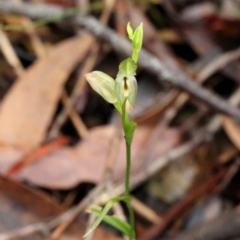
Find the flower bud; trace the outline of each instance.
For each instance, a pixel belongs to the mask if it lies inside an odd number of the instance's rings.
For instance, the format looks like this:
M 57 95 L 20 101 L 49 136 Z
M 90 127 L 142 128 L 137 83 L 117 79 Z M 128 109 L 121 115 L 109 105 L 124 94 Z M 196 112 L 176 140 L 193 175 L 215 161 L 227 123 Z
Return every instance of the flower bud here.
M 140 51 L 142 47 L 143 37 L 143 24 L 141 23 L 136 29 L 134 33 L 133 39 L 132 41 L 133 47 L 133 51 L 139 52 Z
M 98 71 L 93 71 L 93 72 L 85 74 L 85 76 L 87 80 L 93 89 L 95 91 L 107 101 L 107 102 L 112 103 L 116 103 L 117 101 L 116 95 L 115 92 L 115 82 L 113 78 L 112 78 L 108 75 L 102 72 Z
M 116 79 L 115 88 L 116 95 L 118 102 L 122 105 L 124 102 L 126 98 L 127 100 L 127 104 L 130 104 L 131 108 L 134 105 L 137 93 L 137 82 L 135 77 L 136 65 L 131 58 L 128 58 L 121 63 L 119 68 L 119 72 Z
M 130 22 L 128 22 L 127 26 L 127 30 L 128 36 L 130 40 L 133 40 L 134 32 L 130 24 Z

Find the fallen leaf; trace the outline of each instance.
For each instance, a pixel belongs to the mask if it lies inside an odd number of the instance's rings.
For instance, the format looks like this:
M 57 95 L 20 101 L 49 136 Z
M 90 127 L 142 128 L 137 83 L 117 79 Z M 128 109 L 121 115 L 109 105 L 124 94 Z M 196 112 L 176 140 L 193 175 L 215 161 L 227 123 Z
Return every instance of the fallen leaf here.
M 0 206 L 1 204 L 0 213 L 0 234 L 16 229 L 36 223 L 47 222 L 55 218 L 64 212 L 64 209 L 55 201 L 47 195 L 42 192 L 37 191 L 30 188 L 19 183 L 14 182 L 0 177 Z M 68 240 L 66 239 L 76 240 L 83 236 L 86 230 L 86 223 L 79 220 L 75 220 L 65 232 L 60 236 L 59 240 Z M 95 232 L 93 240 L 105 240 L 109 239 L 114 240 L 120 240 L 121 238 L 115 236 L 109 233 L 98 228 Z M 16 238 L 14 239 L 39 240 L 49 240 L 50 236 L 43 237 L 42 235 L 38 234 L 33 234 L 26 237 Z
M 66 137 L 60 137 L 52 141 L 42 145 L 42 146 L 34 150 L 26 155 L 16 163 L 10 168 L 7 174 L 9 176 L 14 174 L 19 171 L 26 165 L 38 160 L 39 158 L 43 157 L 52 151 L 61 147 L 64 145 L 68 144 L 70 142 L 70 138 Z
M 39 186 L 56 189 L 68 189 L 82 182 L 87 182 L 98 183 L 102 178 L 104 173 L 108 152 L 116 130 L 113 126 L 104 126 L 102 127 L 97 127 L 90 130 L 89 135 L 77 145 L 74 147 L 64 147 L 53 152 L 47 156 L 26 166 L 17 174 L 15 176 L 18 180 L 27 181 Z M 141 159 L 138 157 L 141 151 L 144 147 L 153 129 L 151 126 L 138 125 L 134 138 L 132 148 L 132 172 L 137 171 L 142 164 L 148 165 L 155 159 L 178 144 L 181 140 L 181 134 L 176 129 L 169 129 L 163 132 L 155 143 L 151 152 L 151 156 L 144 160 L 146 162 L 141 162 Z M 115 181 L 124 179 L 125 167 L 125 144 L 123 138 L 120 144 L 118 158 L 116 162 L 113 174 Z M 3 166 L 7 163 L 0 157 L 0 171 L 3 175 L 7 173 L 2 171 L 2 165 L 4 169 L 8 169 Z M 14 162 L 12 159 L 12 165 Z
M 1 207 L 0 212 L 0 233 L 31 224 L 48 220 L 55 217 L 64 211 L 57 202 L 52 200 L 46 195 L 38 191 L 34 190 L 34 191 L 27 187 L 19 183 L 14 182 L 0 177 L 0 203 Z M 34 237 L 30 239 L 42 239 Z
M 9 145 L 26 150 L 29 150 L 39 145 L 43 140 L 52 118 L 59 100 L 65 81 L 77 63 L 84 58 L 84 57 L 92 43 L 92 37 L 89 35 L 74 37 L 59 44 L 55 47 L 45 56 L 34 63 L 16 82 L 4 99 L 0 111 L 0 145 Z

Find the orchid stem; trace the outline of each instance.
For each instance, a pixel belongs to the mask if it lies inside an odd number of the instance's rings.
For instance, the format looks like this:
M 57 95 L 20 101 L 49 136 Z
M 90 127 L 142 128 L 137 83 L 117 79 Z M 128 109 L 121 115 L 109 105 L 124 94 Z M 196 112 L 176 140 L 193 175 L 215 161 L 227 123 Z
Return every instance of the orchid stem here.
M 135 239 L 134 222 L 135 222 L 133 209 L 131 205 L 130 185 L 130 178 L 131 160 L 131 144 L 128 144 L 126 141 L 126 168 L 125 185 L 125 195 L 130 198 L 129 199 L 127 202 L 127 206 L 129 214 L 129 221 L 131 228 L 131 233 L 130 240 L 134 240 Z

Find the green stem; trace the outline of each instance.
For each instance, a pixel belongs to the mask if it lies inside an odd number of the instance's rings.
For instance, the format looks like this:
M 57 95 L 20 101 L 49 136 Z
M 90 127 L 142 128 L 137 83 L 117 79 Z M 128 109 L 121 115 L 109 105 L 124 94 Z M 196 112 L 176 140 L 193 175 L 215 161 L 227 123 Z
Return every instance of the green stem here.
M 129 131 L 129 127 L 131 127 L 131 122 L 130 124 L 129 118 L 126 111 L 126 103 L 127 99 L 125 99 L 125 100 L 122 107 L 122 124 L 125 136 L 126 150 L 126 164 L 125 183 L 125 196 L 127 196 L 129 200 L 126 201 L 127 209 L 128 207 L 129 216 L 129 220 L 131 228 L 131 234 L 129 239 L 132 240 L 136 239 L 135 238 L 135 234 L 134 225 L 135 227 L 134 220 L 134 214 L 133 209 L 131 205 L 130 185 L 130 180 L 131 160 L 131 141 L 129 141 L 129 136 L 127 138 L 127 135 L 129 135 Z
M 131 233 L 130 240 L 134 240 L 135 239 L 134 222 L 134 214 L 133 209 L 131 205 L 130 187 L 130 178 L 131 160 L 131 144 L 128 144 L 126 141 L 126 168 L 125 185 L 125 195 L 129 197 L 129 200 L 127 202 L 127 206 L 129 214 L 129 220 L 131 228 Z
M 130 143 L 129 145 L 126 141 L 126 168 L 125 183 L 125 194 L 126 196 L 130 196 L 130 189 L 129 184 L 130 180 L 130 176 L 131 160 L 131 148 Z

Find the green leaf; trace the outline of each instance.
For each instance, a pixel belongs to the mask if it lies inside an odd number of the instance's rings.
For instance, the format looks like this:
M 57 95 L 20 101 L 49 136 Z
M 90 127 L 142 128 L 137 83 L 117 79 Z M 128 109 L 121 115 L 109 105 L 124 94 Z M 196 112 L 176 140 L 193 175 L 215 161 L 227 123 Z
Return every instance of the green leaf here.
M 121 232 L 125 235 L 129 237 L 130 237 L 131 233 L 131 228 L 130 224 L 123 220 L 115 216 L 105 216 L 102 220 L 108 224 Z M 92 208 L 91 206 L 91 210 L 99 216 L 102 210 L 102 208 L 98 206 L 93 206 Z
M 130 22 L 128 22 L 127 27 L 127 31 L 129 39 L 132 40 L 134 35 L 133 29 L 132 28 L 130 24 Z
M 137 66 L 135 62 L 130 58 L 128 58 L 126 59 L 120 63 L 119 67 L 119 71 L 118 75 L 120 74 L 124 74 L 128 76 L 130 75 L 134 75 L 136 74 Z
M 102 210 L 98 217 L 95 221 L 92 226 L 87 233 L 84 234 L 83 238 L 87 237 L 90 233 L 96 229 L 108 212 L 111 208 L 114 203 L 120 201 L 128 201 L 131 199 L 127 196 L 122 196 L 118 197 L 110 199 Z

